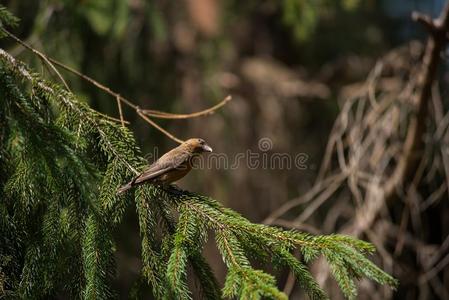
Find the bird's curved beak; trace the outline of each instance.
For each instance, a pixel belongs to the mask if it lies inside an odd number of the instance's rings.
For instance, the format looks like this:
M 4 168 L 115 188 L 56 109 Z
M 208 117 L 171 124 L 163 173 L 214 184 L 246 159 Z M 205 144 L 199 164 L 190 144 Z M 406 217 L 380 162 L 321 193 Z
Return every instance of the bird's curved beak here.
M 202 146 L 203 151 L 206 152 L 211 152 L 214 150 L 208 145 L 206 144 Z

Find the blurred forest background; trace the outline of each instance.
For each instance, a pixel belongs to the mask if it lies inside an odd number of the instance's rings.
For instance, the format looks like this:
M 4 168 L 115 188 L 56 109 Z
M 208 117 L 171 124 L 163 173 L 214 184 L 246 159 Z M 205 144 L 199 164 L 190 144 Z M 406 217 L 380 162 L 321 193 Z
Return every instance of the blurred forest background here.
M 438 17 L 445 4 L 443 0 L 252 0 L 191 0 L 177 1 L 155 0 L 2 0 L 0 2 L 22 20 L 14 33 L 34 47 L 104 84 L 144 108 L 180 113 L 194 112 L 216 104 L 230 93 L 234 99 L 213 115 L 190 120 L 162 120 L 159 124 L 180 138 L 203 137 L 217 152 L 232 156 L 249 150 L 257 152 L 260 138 L 272 140 L 272 153 L 307 154 L 306 169 L 251 169 L 243 163 L 236 169 L 217 168 L 194 172 L 178 184 L 183 188 L 211 196 L 256 222 L 262 222 L 318 233 L 346 232 L 345 225 L 355 218 L 354 207 L 360 204 L 351 187 L 351 179 L 346 178 L 325 194 L 313 194 L 310 199 L 298 198 L 316 187 L 316 182 L 333 173 L 332 164 L 340 158 L 326 152 L 329 136 L 335 133 L 342 110 L 349 99 L 353 99 L 367 81 L 388 78 L 384 93 L 373 91 L 377 95 L 401 93 L 407 85 L 403 82 L 413 77 L 412 69 L 419 64 L 422 45 L 411 40 L 425 41 L 426 32 L 409 17 L 414 10 Z M 373 243 L 379 248 L 378 264 L 401 281 L 398 291 L 376 290 L 368 283 L 362 282 L 361 298 L 431 299 L 448 298 L 449 288 L 449 203 L 443 167 L 446 148 L 441 152 L 429 150 L 426 154 L 433 168 L 425 168 L 426 188 L 418 187 L 414 197 L 405 196 L 394 204 L 380 209 L 379 216 L 365 229 L 354 234 Z M 126 295 L 139 274 L 139 231 L 131 208 L 126 224 L 117 232 L 119 276 L 115 285 Z M 176 144 L 141 120 L 134 111 L 124 107 L 124 115 L 145 153 L 153 153 L 156 146 L 161 154 Z M 100 112 L 119 117 L 115 99 L 70 73 L 61 71 L 73 91 Z M 432 96 L 439 97 L 443 114 L 435 117 L 444 121 L 444 107 L 448 108 L 449 78 L 447 71 L 447 56 L 442 56 L 439 81 Z M 37 58 L 10 40 L 2 40 L 2 45 L 8 52 L 41 70 L 41 65 Z M 222 281 L 225 269 L 214 245 L 206 248 L 206 255 Z M 300 299 L 300 291 L 284 273 L 281 281 L 292 299 Z M 301 205 L 292 205 L 279 216 L 269 216 L 289 200 Z M 448 147 L 431 138 L 430 144 L 436 147 Z M 387 72 L 375 62 L 383 57 Z M 323 162 L 329 166 L 319 171 Z M 342 186 L 347 179 L 349 188 Z

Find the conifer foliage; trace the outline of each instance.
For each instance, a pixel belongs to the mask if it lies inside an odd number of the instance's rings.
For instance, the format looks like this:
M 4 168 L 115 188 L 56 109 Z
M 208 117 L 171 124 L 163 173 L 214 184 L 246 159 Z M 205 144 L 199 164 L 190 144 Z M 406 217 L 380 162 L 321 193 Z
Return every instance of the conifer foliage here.
M 364 277 L 395 287 L 396 281 L 373 264 L 366 256 L 375 250 L 370 244 L 342 235 L 316 236 L 253 223 L 211 198 L 184 191 L 165 189 L 147 185 L 121 196 L 116 195 L 117 187 L 124 183 L 146 164 L 131 132 L 126 128 L 90 108 L 69 91 L 44 79 L 0 48 L 0 296 L 35 299 L 62 296 L 70 298 L 109 299 L 116 295 L 110 284 L 116 274 L 114 262 L 115 243 L 111 232 L 120 224 L 127 207 L 134 206 L 139 220 L 141 240 L 142 278 L 150 286 L 155 299 L 192 299 L 187 270 L 191 269 L 205 299 L 237 298 L 244 299 L 287 299 L 286 295 L 279 290 L 274 276 L 252 266 L 253 261 L 268 262 L 277 267 L 290 269 L 305 292 L 313 299 L 326 299 L 326 294 L 313 278 L 306 265 L 322 255 L 330 265 L 332 273 L 346 298 L 354 298 L 357 294 L 355 280 Z M 228 270 L 224 287 L 219 286 L 209 265 L 201 253 L 210 231 Z M 0 27 L 13 25 L 18 21 L 3 8 L 0 8 Z M 300 250 L 300 259 L 292 254 L 294 249 Z

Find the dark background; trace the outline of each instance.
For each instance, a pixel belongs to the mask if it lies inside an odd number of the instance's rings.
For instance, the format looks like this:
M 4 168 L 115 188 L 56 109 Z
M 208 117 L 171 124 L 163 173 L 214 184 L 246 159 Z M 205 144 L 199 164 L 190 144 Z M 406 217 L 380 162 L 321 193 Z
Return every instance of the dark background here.
M 400 0 L 388 1 L 361 0 L 323 1 L 291 0 L 276 1 L 200 0 L 169 1 L 159 0 L 60 0 L 46 1 L 12 0 L 0 2 L 22 20 L 14 33 L 38 49 L 104 84 L 144 108 L 180 113 L 194 112 L 216 104 L 228 94 L 233 94 L 233 100 L 213 115 L 189 120 L 158 120 L 159 124 L 180 138 L 202 137 L 218 152 L 230 157 L 248 150 L 260 153 L 259 140 L 267 137 L 272 143 L 271 153 L 307 154 L 306 169 L 252 169 L 243 162 L 237 169 L 213 168 L 193 172 L 179 183 L 180 187 L 211 196 L 256 222 L 260 222 L 283 203 L 308 191 L 314 182 L 321 163 L 330 130 L 342 104 L 341 91 L 348 85 L 364 81 L 376 60 L 392 49 L 414 39 L 424 40 L 425 32 L 409 18 L 414 9 L 437 17 L 444 4 L 444 0 Z M 119 273 L 116 286 L 126 295 L 140 270 L 139 253 L 140 242 L 134 213 L 129 211 L 125 224 L 117 234 Z M 144 153 L 154 153 L 155 146 L 161 154 L 176 144 L 140 119 L 134 111 L 124 107 L 124 113 Z M 116 99 L 71 74 L 62 72 L 74 92 L 99 111 L 118 118 Z M 11 41 L 3 40 L 1 47 L 50 76 L 35 57 Z M 395 297 L 416 299 L 423 295 L 418 283 L 399 287 Z M 206 254 L 222 280 L 225 270 L 213 244 L 207 246 Z M 442 96 L 447 98 L 447 81 L 442 81 Z M 441 282 L 449 282 L 445 272 Z M 294 289 L 292 299 L 300 297 Z M 281 285 L 285 280 L 285 274 L 280 276 Z M 418 274 L 420 266 L 412 266 Z M 406 292 L 411 285 L 414 292 Z M 289 90 L 286 82 L 295 88 Z M 430 297 L 439 297 L 431 291 Z M 333 214 L 332 210 L 321 213 Z

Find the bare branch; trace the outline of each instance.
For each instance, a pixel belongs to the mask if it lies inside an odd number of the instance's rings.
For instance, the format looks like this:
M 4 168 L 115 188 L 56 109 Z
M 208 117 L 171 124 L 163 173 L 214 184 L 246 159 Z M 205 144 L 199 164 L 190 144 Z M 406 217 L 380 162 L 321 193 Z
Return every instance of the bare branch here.
M 136 113 L 150 125 L 165 135 L 176 142 L 180 143 L 184 142 L 167 131 L 147 117 L 151 117 L 165 119 L 188 119 L 211 114 L 223 106 L 233 98 L 229 95 L 219 103 L 205 110 L 189 114 L 176 114 L 153 110 L 146 110 L 142 109 L 131 101 L 125 98 L 118 93 L 114 92 L 108 87 L 104 85 L 84 74 L 46 55 L 32 47 L 2 27 L 0 29 L 13 39 L 18 43 L 38 56 L 42 60 L 55 72 L 66 88 L 70 91 L 69 86 L 56 68 L 55 65 L 79 77 L 112 96 L 116 99 L 119 111 L 120 119 L 116 119 L 109 116 L 104 116 L 110 119 L 121 123 L 122 125 L 129 124 L 123 117 L 123 113 L 121 105 L 123 103 L 135 110 Z

